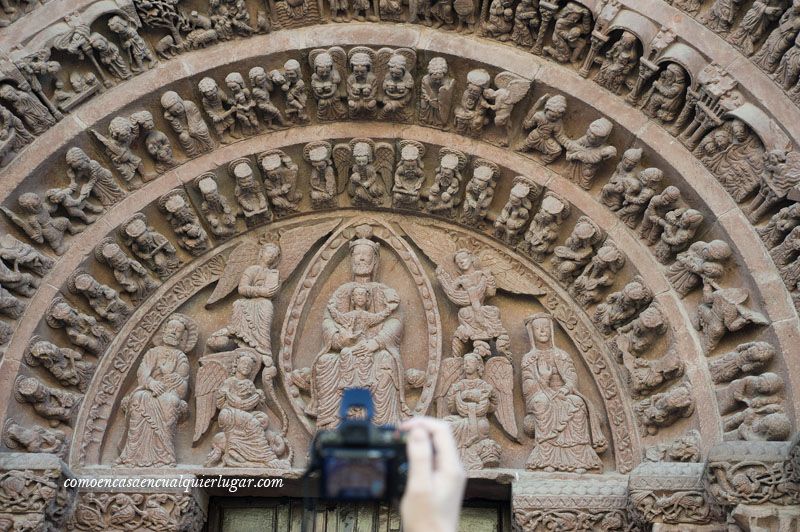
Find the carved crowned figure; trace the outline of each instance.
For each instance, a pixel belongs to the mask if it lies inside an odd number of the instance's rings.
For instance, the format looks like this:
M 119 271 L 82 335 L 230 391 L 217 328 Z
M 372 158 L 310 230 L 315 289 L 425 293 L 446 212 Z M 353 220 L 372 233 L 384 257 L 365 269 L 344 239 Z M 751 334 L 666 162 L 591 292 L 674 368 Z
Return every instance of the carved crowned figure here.
M 350 262 L 354 281 L 345 283 L 334 291 L 324 312 L 322 323 L 324 346 L 313 362 L 311 372 L 311 402 L 305 411 L 316 419 L 317 429 L 328 429 L 338 425 L 338 416 L 342 389 L 350 387 L 365 387 L 370 389 L 375 401 L 375 424 L 396 424 L 410 414 L 404 395 L 403 365 L 400 356 L 400 345 L 403 328 L 402 317 L 399 313 L 400 297 L 394 289 L 375 280 L 379 258 L 379 244 L 371 239 L 371 227 L 364 225 L 357 228 L 356 237 L 350 244 Z
M 189 361 L 186 353 L 192 350 L 197 340 L 197 325 L 189 318 L 180 314 L 173 314 L 166 320 L 155 345 L 146 352 L 137 371 L 137 387 L 122 400 L 122 408 L 127 416 L 127 433 L 126 442 L 115 465 L 127 467 L 154 467 L 175 466 L 177 462 L 174 441 L 178 423 L 188 412 L 188 406 L 185 400 L 189 390 Z
M 536 445 L 527 460 L 526 467 L 531 470 L 582 472 L 602 469 L 602 463 L 598 454 L 606 449 L 607 441 L 601 430 L 594 408 L 587 399 L 577 391 L 577 372 L 569 354 L 555 346 L 553 317 L 548 314 L 534 314 L 525 320 L 532 347 L 522 358 L 522 388 L 525 401 L 526 416 L 524 422 L 525 432 L 534 437 Z

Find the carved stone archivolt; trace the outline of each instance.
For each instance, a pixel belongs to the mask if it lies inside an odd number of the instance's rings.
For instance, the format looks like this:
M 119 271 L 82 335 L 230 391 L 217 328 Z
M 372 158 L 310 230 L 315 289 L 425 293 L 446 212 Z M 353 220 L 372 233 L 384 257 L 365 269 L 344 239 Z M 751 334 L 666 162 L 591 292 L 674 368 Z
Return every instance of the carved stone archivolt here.
M 298 475 L 313 431 L 336 426 L 340 389 L 358 384 L 374 391 L 379 422 L 396 422 L 426 412 L 449 422 L 470 475 L 487 479 L 512 469 L 514 519 L 522 530 L 716 527 L 727 520 L 744 530 L 796 523 L 796 453 L 786 444 L 796 430 L 798 376 L 790 355 L 798 329 L 798 179 L 797 7 L 780 2 L 659 1 L 543 2 L 487 0 L 480 5 L 415 2 L 218 2 L 196 7 L 121 0 L 88 3 L 35 25 L 26 5 L 0 4 L 0 44 L 9 53 L 0 58 L 0 164 L 3 168 L 0 250 L 0 379 L 9 384 L 1 435 L 5 450 L 62 457 L 79 474 L 168 474 L 175 466 L 195 474 Z M 204 520 L 202 498 L 170 492 L 83 493 L 68 526 L 83 531 L 118 527 L 198 529 Z M 64 514 L 0 505 L 0 526 L 22 529 L 66 521 Z M 39 481 L 3 463 L 9 493 Z

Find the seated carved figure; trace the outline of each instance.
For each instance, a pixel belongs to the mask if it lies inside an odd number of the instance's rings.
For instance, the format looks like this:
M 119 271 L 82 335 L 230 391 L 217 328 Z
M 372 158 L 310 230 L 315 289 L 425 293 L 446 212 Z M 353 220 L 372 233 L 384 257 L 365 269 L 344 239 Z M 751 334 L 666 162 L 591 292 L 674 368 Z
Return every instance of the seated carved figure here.
M 532 347 L 522 358 L 522 382 L 526 414 L 524 425 L 525 431 L 535 439 L 536 445 L 527 460 L 526 467 L 531 470 L 583 472 L 603 469 L 599 454 L 607 449 L 607 440 L 601 429 L 593 406 L 577 389 L 577 375 L 574 364 L 568 354 L 554 345 L 554 331 L 553 318 L 547 314 L 536 314 L 526 318 L 526 326 Z
M 644 103 L 643 110 L 647 115 L 666 123 L 673 122 L 680 112 L 684 102 L 684 94 L 687 88 L 686 73 L 682 67 L 674 63 L 670 63 L 653 84 L 652 89 Z

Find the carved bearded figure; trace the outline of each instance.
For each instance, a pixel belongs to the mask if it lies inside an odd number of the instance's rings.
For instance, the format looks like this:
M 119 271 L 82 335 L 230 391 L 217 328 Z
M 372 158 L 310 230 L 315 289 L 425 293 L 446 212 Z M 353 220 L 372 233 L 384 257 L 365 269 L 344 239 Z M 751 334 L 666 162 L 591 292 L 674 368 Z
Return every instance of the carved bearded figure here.
M 373 117 L 377 111 L 377 101 L 378 81 L 373 71 L 373 62 L 369 53 L 357 52 L 350 57 L 350 64 L 351 72 L 346 81 L 347 89 L 349 114 L 351 118 L 364 117 Z
M 467 76 L 467 86 L 463 92 L 461 101 L 455 111 L 455 129 L 459 134 L 476 135 L 488 124 L 487 112 L 489 105 L 483 93 L 489 86 L 491 79 L 489 73 L 481 68 L 469 72 Z
M 196 157 L 204 153 L 215 149 L 217 145 L 216 141 L 212 138 L 208 127 L 204 121 L 196 104 L 192 101 L 183 99 L 173 91 L 166 91 L 161 98 L 161 104 L 164 110 L 163 116 L 178 136 L 178 142 L 189 157 Z
M 146 352 L 137 371 L 137 387 L 122 400 L 122 408 L 128 419 L 127 441 L 115 465 L 129 467 L 154 467 L 175 466 L 177 462 L 174 441 L 178 422 L 188 413 L 188 406 L 185 400 L 189 390 L 189 361 L 185 352 L 192 350 L 197 339 L 197 326 L 189 317 L 174 313 L 164 325 L 156 346 Z
M 555 346 L 553 318 L 547 314 L 534 314 L 526 319 L 526 327 L 533 348 L 522 358 L 522 386 L 526 412 L 524 424 L 525 431 L 534 437 L 536 445 L 527 460 L 526 467 L 531 470 L 583 472 L 602 469 L 602 463 L 597 453 L 606 450 L 607 441 L 600 429 L 598 420 L 588 400 L 577 391 L 577 375 L 574 364 L 568 354 Z
M 441 57 L 433 57 L 427 65 L 427 74 L 422 78 L 419 105 L 419 117 L 421 122 L 436 127 L 445 127 L 449 119 L 455 82 L 453 78 L 448 76 L 448 66 L 446 60 Z
M 375 406 L 374 423 L 379 424 L 395 424 L 411 414 L 405 401 L 402 362 L 400 356 L 400 347 L 403 325 L 397 312 L 400 302 L 399 296 L 393 288 L 374 280 L 379 260 L 379 244 L 370 239 L 371 233 L 369 226 L 360 226 L 357 230 L 357 238 L 350 243 L 350 258 L 353 280 L 337 288 L 329 300 L 322 319 L 324 347 L 313 362 L 311 372 L 311 402 L 305 411 L 316 419 L 316 429 L 328 429 L 337 426 L 342 389 L 350 387 L 366 387 L 372 392 Z

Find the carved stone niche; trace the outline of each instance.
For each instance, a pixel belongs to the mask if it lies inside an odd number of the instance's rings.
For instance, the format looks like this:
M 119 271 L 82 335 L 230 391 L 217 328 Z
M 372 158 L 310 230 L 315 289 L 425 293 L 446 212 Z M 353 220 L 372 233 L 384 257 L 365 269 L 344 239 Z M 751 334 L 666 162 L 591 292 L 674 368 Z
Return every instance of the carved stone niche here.
M 208 501 L 204 491 L 197 489 L 186 489 L 195 478 L 191 475 L 161 476 L 141 479 L 142 483 L 157 479 L 163 487 L 153 488 L 126 489 L 81 491 L 77 496 L 75 508 L 68 523 L 69 530 L 92 532 L 99 532 L 107 530 L 165 530 L 187 532 L 198 532 L 203 529 L 206 520 Z M 92 476 L 100 483 L 114 479 Z
M 706 493 L 703 481 L 704 463 L 646 462 L 641 464 L 630 474 L 628 486 L 631 510 L 637 522 L 644 526 L 648 524 L 657 525 L 675 525 L 674 530 L 684 530 L 690 525 L 693 529 L 712 530 L 723 531 L 724 513 L 714 500 Z M 712 523 L 717 525 L 706 526 Z
M 631 525 L 628 509 L 627 483 L 624 479 L 596 477 L 591 479 L 546 479 L 523 476 L 514 484 L 512 498 L 512 511 L 516 525 L 524 532 L 548 532 L 554 530 L 588 530 L 605 532 L 628 530 Z
M 66 520 L 71 513 L 74 506 L 75 490 L 64 486 L 65 480 L 72 477 L 72 473 L 57 455 L 28 453 L 0 453 L 0 527 L 4 530 L 64 530 Z

